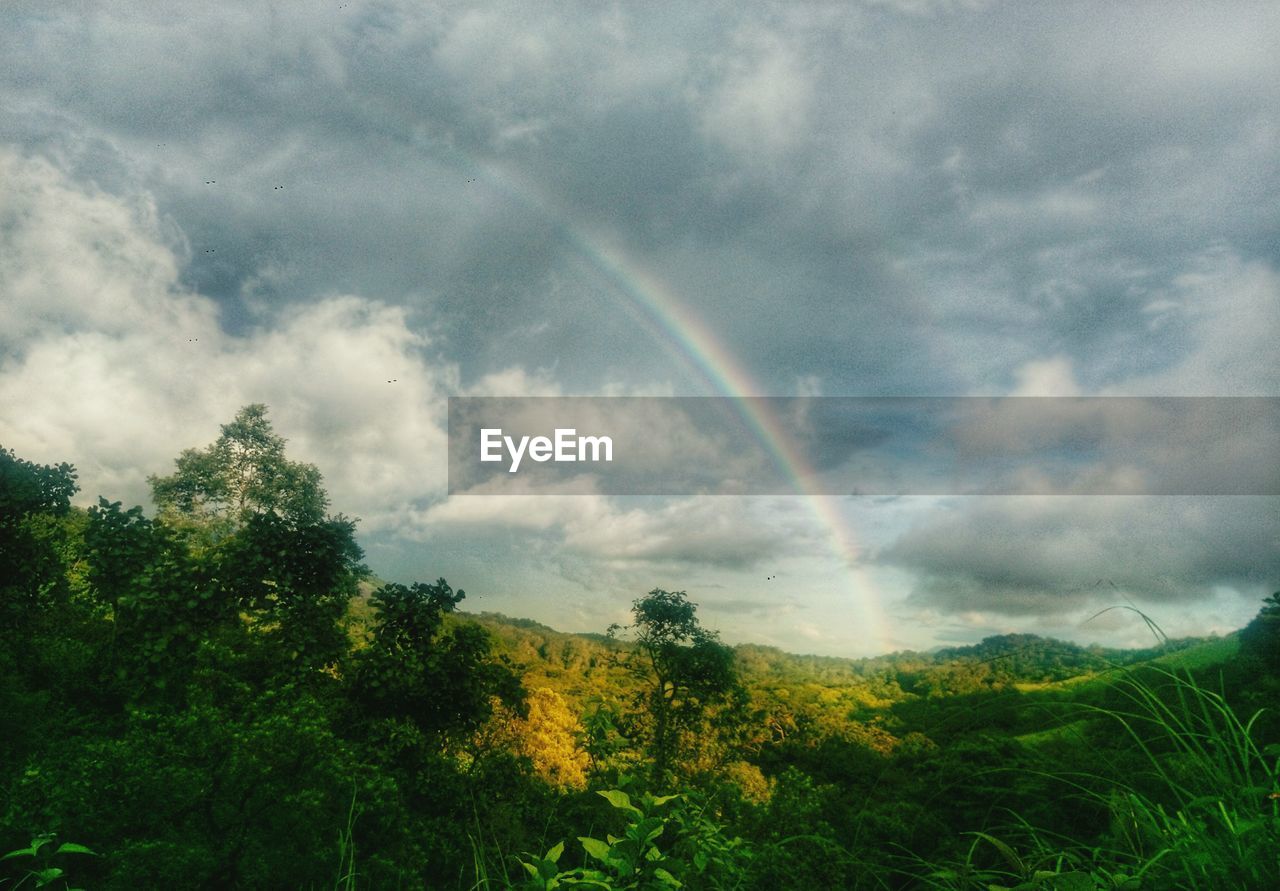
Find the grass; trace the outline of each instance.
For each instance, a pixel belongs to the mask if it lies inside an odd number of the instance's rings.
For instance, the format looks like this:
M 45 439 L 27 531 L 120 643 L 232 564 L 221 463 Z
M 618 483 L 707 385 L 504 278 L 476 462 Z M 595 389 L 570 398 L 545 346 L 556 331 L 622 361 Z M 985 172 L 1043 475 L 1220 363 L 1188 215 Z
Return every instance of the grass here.
M 1056 775 L 1071 793 L 1088 797 L 1105 806 L 1112 823 L 1096 840 L 1069 839 L 1039 831 L 1016 817 L 999 838 L 998 831 L 974 833 L 966 856 L 957 863 L 918 863 L 915 872 L 923 887 L 953 889 L 1055 888 L 1072 889 L 1280 889 L 1280 744 L 1259 742 L 1254 731 L 1260 711 L 1242 720 L 1222 694 L 1198 682 L 1190 671 L 1232 656 L 1239 644 L 1229 638 L 1137 666 L 1108 681 L 1120 700 L 1111 706 L 1084 705 L 1076 723 L 1101 719 L 1113 723 L 1139 756 L 1140 769 L 1130 776 Z M 1046 739 L 1075 725 L 1029 736 Z

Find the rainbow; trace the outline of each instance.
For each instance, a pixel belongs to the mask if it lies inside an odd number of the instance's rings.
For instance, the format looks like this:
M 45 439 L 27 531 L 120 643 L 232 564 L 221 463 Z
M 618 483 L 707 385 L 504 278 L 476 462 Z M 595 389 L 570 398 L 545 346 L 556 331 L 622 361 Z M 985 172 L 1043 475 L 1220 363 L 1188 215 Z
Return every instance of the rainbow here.
M 829 539 L 832 552 L 846 572 L 843 582 L 859 612 L 858 618 L 876 652 L 889 651 L 890 634 L 881 607 L 881 594 L 859 559 L 860 553 L 855 536 L 838 509 L 838 498 L 821 494 L 814 487 L 815 472 L 778 418 L 766 410 L 764 401 L 748 397 L 765 395 L 754 379 L 708 325 L 667 284 L 626 254 L 620 247 L 564 223 L 568 216 L 540 189 L 516 171 L 496 163 L 466 164 L 492 187 L 549 221 L 575 252 L 605 280 L 625 311 L 653 335 L 678 361 L 710 386 L 715 394 L 731 398 L 746 423 L 780 469 L 792 483 Z

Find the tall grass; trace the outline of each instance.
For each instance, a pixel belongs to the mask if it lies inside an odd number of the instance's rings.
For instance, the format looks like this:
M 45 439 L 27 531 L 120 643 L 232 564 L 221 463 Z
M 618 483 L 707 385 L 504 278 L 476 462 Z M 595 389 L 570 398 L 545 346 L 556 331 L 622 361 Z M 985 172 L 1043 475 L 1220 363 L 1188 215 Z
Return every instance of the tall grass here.
M 339 832 L 338 843 L 338 873 L 335 883 L 335 891 L 355 891 L 357 875 L 356 866 L 356 850 L 354 838 L 354 826 L 359 813 L 357 806 L 357 794 L 354 790 L 349 807 L 345 827 Z
M 1113 723 L 1136 753 L 1139 767 L 1128 775 L 1060 774 L 1053 776 L 1074 794 L 1092 799 L 1110 814 L 1110 823 L 1095 840 L 1070 839 L 1039 830 L 1016 818 L 1005 832 L 972 832 L 972 843 L 962 861 L 945 864 L 917 864 L 913 871 L 924 888 L 1192 889 L 1280 889 L 1280 743 L 1258 741 L 1255 729 L 1261 711 L 1242 721 L 1222 693 L 1208 688 L 1191 674 L 1150 664 L 1126 671 L 1112 686 L 1119 701 L 1109 706 L 1083 705 L 1086 715 Z M 1015 846 L 997 835 L 1020 839 Z

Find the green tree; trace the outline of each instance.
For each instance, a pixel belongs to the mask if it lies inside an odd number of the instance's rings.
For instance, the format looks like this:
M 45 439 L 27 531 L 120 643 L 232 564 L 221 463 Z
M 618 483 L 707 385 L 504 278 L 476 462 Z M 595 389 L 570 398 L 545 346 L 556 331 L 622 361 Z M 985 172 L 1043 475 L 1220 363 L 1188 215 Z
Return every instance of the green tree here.
M 655 780 L 661 785 L 670 779 L 681 750 L 681 738 L 704 729 L 709 710 L 739 690 L 732 649 L 720 642 L 717 633 L 703 628 L 696 617 L 696 605 L 688 600 L 686 593 L 656 589 L 633 602 L 633 625 L 610 628 L 611 637 L 627 631 L 634 635 L 634 650 L 622 661 L 642 687 L 636 698 L 649 717 L 648 748 Z
M 231 423 L 222 426 L 219 438 L 206 449 L 186 449 L 176 461 L 177 469 L 174 475 L 149 477 L 154 499 L 163 516 L 208 523 L 220 531 L 229 531 L 248 521 L 254 515 L 274 513 L 293 526 L 313 525 L 324 520 L 328 499 L 322 488 L 320 471 L 313 465 L 289 461 L 284 455 L 285 439 L 274 433 L 264 404 L 252 404 L 241 409 Z
M 232 605 L 246 618 L 257 639 L 271 650 L 262 661 L 280 669 L 307 671 L 335 663 L 346 651 L 346 640 L 339 623 L 365 569 L 359 564 L 363 554 L 355 540 L 355 522 L 341 515 L 326 516 L 328 501 L 317 467 L 288 460 L 285 454 L 285 440 L 274 432 L 261 403 L 242 408 L 231 423 L 222 426 L 219 438 L 205 449 L 186 449 L 176 461 L 176 472 L 168 477 L 149 477 L 161 524 L 186 536 L 209 571 L 210 595 L 220 603 Z
M 484 628 L 472 623 L 453 623 L 446 628 L 446 617 L 466 595 L 463 590 L 454 591 L 443 578 L 431 585 L 419 583 L 408 586 L 388 583 L 373 593 L 370 601 L 377 613 L 369 646 L 358 653 L 353 691 L 357 706 L 368 715 L 393 722 L 407 720 L 426 750 L 443 750 L 460 740 L 469 739 L 493 713 L 495 698 L 522 712 L 523 694 L 520 678 L 504 660 L 492 658 L 490 639 Z
M 54 466 L 36 464 L 18 458 L 9 450 L 0 447 L 0 627 L 26 634 L 25 624 L 33 618 L 34 612 L 51 594 L 60 589 L 64 580 L 62 564 L 51 538 L 40 528 L 49 518 L 66 515 L 70 508 L 70 498 L 77 490 L 75 470 L 65 463 Z
M 1266 599 L 1262 608 L 1257 615 L 1240 633 L 1241 652 L 1258 657 L 1271 672 L 1280 674 L 1280 590 Z

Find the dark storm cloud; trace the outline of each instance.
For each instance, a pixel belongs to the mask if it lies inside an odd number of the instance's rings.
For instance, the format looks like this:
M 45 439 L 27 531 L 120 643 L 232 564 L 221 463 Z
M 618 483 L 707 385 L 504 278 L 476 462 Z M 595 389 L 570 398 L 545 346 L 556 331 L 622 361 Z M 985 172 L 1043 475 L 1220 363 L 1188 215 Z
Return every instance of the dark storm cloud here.
M 909 602 L 956 612 L 973 610 L 1011 615 L 1062 616 L 1086 607 L 1111 606 L 1128 597 L 1145 604 L 1177 604 L 1208 600 L 1218 586 L 1230 588 L 1248 597 L 1264 597 L 1280 576 L 1280 522 L 1272 498 L 1054 498 L 1031 501 L 988 499 L 957 503 L 951 510 L 920 523 L 878 556 L 879 562 L 911 570 L 918 580 Z
M 846 395 L 1003 394 L 1045 380 L 1064 393 L 1278 395 L 1274 342 L 1280 319 L 1280 8 L 1272 3 L 1143 3 L 551 4 L 378 0 L 340 4 L 16 2 L 0 4 L 0 139 L 25 159 L 47 157 L 69 182 L 22 161 L 33 207 L 50 197 L 42 182 L 95 199 L 69 201 L 32 258 L 80 257 L 56 233 L 80 233 L 73 210 L 106 206 L 99 189 L 146 217 L 146 286 L 122 271 L 112 293 L 147 319 L 184 287 L 213 302 L 194 301 L 204 343 L 226 335 L 216 393 L 266 393 L 304 414 L 352 381 L 342 411 L 415 404 L 408 393 L 374 402 L 353 383 L 374 363 L 376 380 L 422 378 L 421 393 L 524 391 L 708 394 L 715 387 L 678 355 L 689 350 L 645 304 L 644 286 L 596 257 L 609 244 L 691 309 L 766 393 Z M 1042 615 L 1094 597 L 1084 586 L 1109 576 L 1136 597 L 1178 599 L 1219 584 L 1252 590 L 1275 573 L 1276 528 L 1261 500 L 1111 507 L 984 501 L 918 524 L 880 558 L 914 573 L 917 603 Z M 637 563 L 739 567 L 788 547 L 776 531 L 623 509 L 578 526 L 567 512 L 538 529 L 589 564 L 622 553 Z M 412 468 L 430 422 L 421 416 L 397 442 L 395 463 L 367 454 L 353 494 L 374 488 L 385 529 L 400 491 L 383 463 Z M 114 342 L 75 341 L 87 378 L 103 378 L 92 362 L 111 355 L 164 357 L 173 331 L 132 346 L 116 330 L 133 315 L 85 312 Z M 170 383 L 168 364 L 136 377 L 138 407 Z M 366 345 L 348 359 L 336 335 L 355 327 Z M 94 399 L 84 398 L 80 439 L 94 441 Z M 68 349 L 48 343 L 43 360 L 64 371 Z M 19 394 L 42 378 L 30 369 L 7 383 Z M 202 424 L 202 398 L 172 398 Z M 43 270 L 7 269 L 12 281 L 40 282 Z M 34 289 L 21 308 L 49 302 Z
M 1092 386 L 1171 363 L 1189 335 L 1176 323 L 1153 335 L 1142 309 L 1210 243 L 1226 243 L 1246 259 L 1272 251 L 1278 225 L 1275 82 L 1280 68 L 1264 37 L 1277 32 L 1275 8 L 1240 4 L 1204 10 L 1151 5 L 1044 8 L 1002 3 L 971 10 L 924 6 L 814 7 L 631 8 L 370 4 L 325 9 L 226 4 L 169 9 L 143 3 L 106 8 L 13 6 L 5 17 L 9 107 L 67 116 L 88 139 L 104 140 L 134 160 L 192 240 L 188 282 L 224 302 L 230 326 L 251 324 L 255 308 L 344 291 L 425 309 L 470 374 L 509 360 L 546 367 L 584 383 L 605 360 L 622 375 L 672 373 L 668 346 L 637 339 L 634 319 L 583 267 L 575 233 L 618 240 L 666 279 L 775 393 L 815 375 L 829 392 L 956 392 L 1008 382 L 1010 366 L 1055 353 L 1075 356 Z M 488 162 L 514 167 L 542 194 L 513 196 L 484 172 Z

